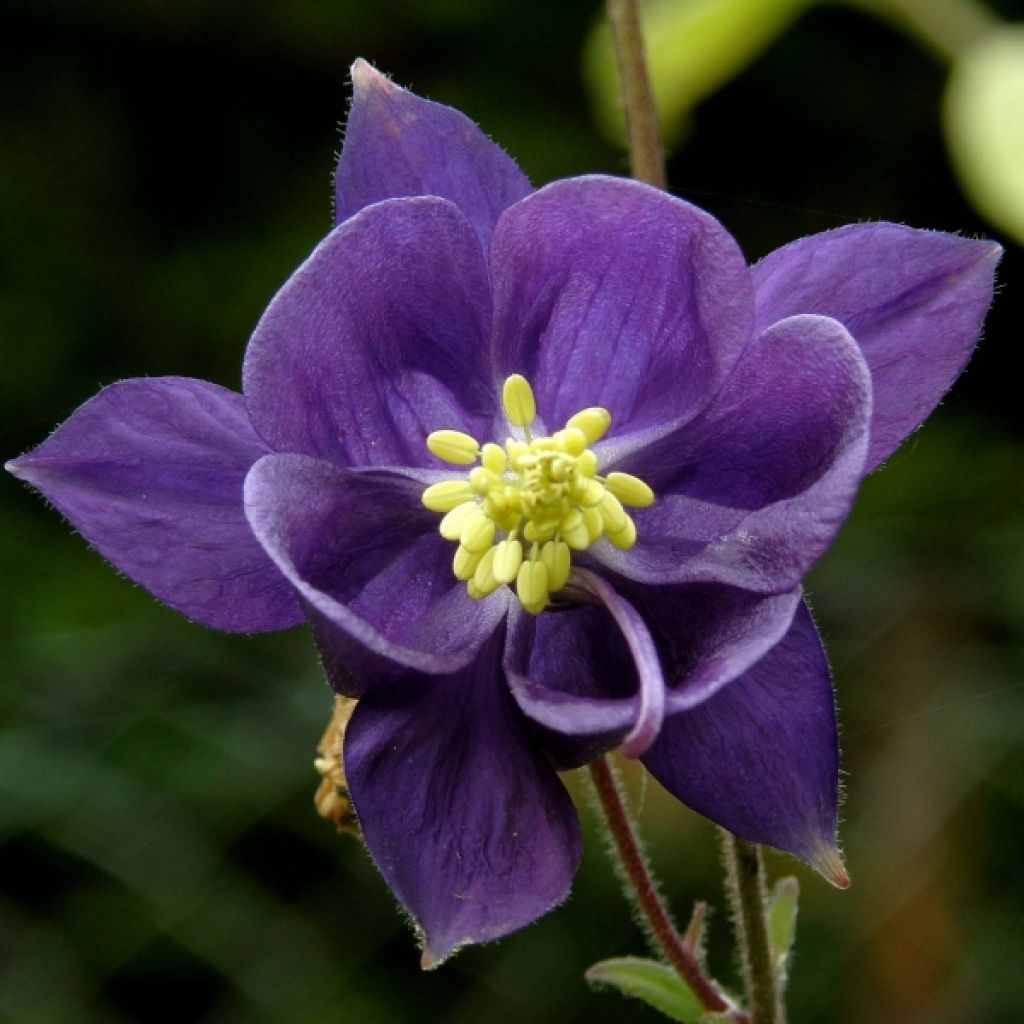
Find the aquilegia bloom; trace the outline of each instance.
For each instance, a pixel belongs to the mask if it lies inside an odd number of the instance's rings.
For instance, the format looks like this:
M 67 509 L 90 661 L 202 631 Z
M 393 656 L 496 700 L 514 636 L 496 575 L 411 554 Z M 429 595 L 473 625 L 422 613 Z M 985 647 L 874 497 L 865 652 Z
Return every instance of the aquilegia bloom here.
M 578 819 L 556 772 L 622 744 L 681 800 L 741 836 L 795 853 L 840 884 L 845 879 L 836 848 L 837 738 L 827 661 L 801 595 L 801 580 L 843 522 L 858 485 L 930 412 L 969 358 L 991 299 L 997 245 L 888 224 L 859 224 L 794 242 L 749 269 L 733 239 L 709 214 L 644 184 L 598 176 L 560 181 L 534 192 L 516 165 L 458 112 L 408 94 L 359 61 L 354 68 L 355 96 L 336 179 L 338 224 L 271 302 L 247 347 L 241 395 L 189 378 L 128 379 L 105 389 L 10 469 L 42 492 L 105 557 L 163 601 L 204 625 L 254 633 L 310 621 L 332 686 L 360 699 L 346 736 L 346 772 L 369 850 L 386 881 L 423 930 L 428 962 L 525 925 L 565 898 L 579 857 Z

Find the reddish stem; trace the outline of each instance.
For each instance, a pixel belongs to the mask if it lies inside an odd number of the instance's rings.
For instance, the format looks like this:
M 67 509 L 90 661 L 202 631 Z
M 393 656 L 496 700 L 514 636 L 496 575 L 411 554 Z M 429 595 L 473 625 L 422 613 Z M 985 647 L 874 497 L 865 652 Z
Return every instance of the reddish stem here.
M 618 856 L 630 888 L 630 893 L 649 926 L 651 934 L 666 958 L 691 989 L 706 1009 L 713 1012 L 736 1012 L 735 1007 L 727 1001 L 705 973 L 694 950 L 689 947 L 677 930 L 653 879 L 642 851 L 617 778 L 607 757 L 599 757 L 589 764 L 590 774 Z M 749 1021 L 749 1017 L 737 1015 L 733 1018 L 738 1021 Z

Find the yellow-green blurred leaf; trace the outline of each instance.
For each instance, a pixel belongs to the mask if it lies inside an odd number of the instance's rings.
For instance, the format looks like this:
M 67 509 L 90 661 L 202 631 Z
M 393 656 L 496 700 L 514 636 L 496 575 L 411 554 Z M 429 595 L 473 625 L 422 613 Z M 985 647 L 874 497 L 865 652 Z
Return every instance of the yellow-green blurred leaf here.
M 811 0 L 653 0 L 643 6 L 644 33 L 652 82 L 658 105 L 664 142 L 670 149 L 685 132 L 689 110 L 736 75 L 770 43 Z M 584 50 L 584 74 L 598 122 L 613 138 L 624 138 L 624 123 L 614 56 L 607 22 L 603 17 L 592 31 Z
M 1007 27 L 995 31 L 957 60 L 947 91 L 945 105 L 945 125 L 948 145 L 965 191 L 978 210 L 995 225 L 1024 243 L 1024 27 Z
M 786 876 L 776 881 L 768 900 L 768 929 L 774 968 L 784 977 L 786 962 L 795 939 L 796 925 L 798 912 L 799 890 L 798 880 L 792 876 Z

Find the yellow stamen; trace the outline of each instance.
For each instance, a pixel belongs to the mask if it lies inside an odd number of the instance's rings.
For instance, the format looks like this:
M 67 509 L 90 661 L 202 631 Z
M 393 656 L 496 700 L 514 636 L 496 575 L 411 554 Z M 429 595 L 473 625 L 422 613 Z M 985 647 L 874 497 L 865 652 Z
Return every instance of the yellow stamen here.
M 493 566 L 493 572 L 495 579 L 502 583 L 512 583 L 516 578 L 523 559 L 522 544 L 516 539 L 506 539 L 496 544 Z
M 469 514 L 459 536 L 461 546 L 472 553 L 484 553 L 491 547 L 494 537 L 496 525 L 483 510 L 478 510 Z
M 541 561 L 532 559 L 523 562 L 517 575 L 517 593 L 526 610 L 537 613 L 543 609 L 547 603 L 548 595 L 548 581 L 547 566 Z
M 618 532 L 623 529 L 628 518 L 620 501 L 614 494 L 607 491 L 598 506 L 605 523 L 606 531 L 609 535 Z
M 567 544 L 560 541 L 550 541 L 545 543 L 541 551 L 541 560 L 547 569 L 549 591 L 554 592 L 561 589 L 567 581 L 571 570 L 571 553 Z
M 637 532 L 635 524 L 633 520 L 628 514 L 624 514 L 624 523 L 622 529 L 614 532 L 607 532 L 606 535 L 609 541 L 617 548 L 625 550 L 633 547 L 636 541 L 637 536 Z
M 422 496 L 422 503 L 431 511 L 442 513 L 447 513 L 462 503 L 472 500 L 474 492 L 466 480 L 446 480 L 427 487 Z
M 483 556 L 482 553 L 471 552 L 460 544 L 456 551 L 453 561 L 453 573 L 457 579 L 465 581 L 470 579 L 474 574 L 477 567 Z
M 447 462 L 458 465 L 470 465 L 475 462 L 479 453 L 479 444 L 473 437 L 460 431 L 452 430 L 437 430 L 428 435 L 426 442 L 428 449 L 437 457 Z
M 468 501 L 458 505 L 446 514 L 441 521 L 439 529 L 442 536 L 448 540 L 458 540 L 469 515 L 480 507 L 473 501 Z
M 492 442 L 489 442 L 483 446 L 481 457 L 481 461 L 484 468 L 493 473 L 500 474 L 505 470 L 507 462 L 507 456 L 505 451 L 498 445 Z
M 521 427 L 528 427 L 536 417 L 536 405 L 533 391 L 528 381 L 522 375 L 514 374 L 506 379 L 503 388 L 502 402 L 505 413 L 511 423 Z
M 579 430 L 583 433 L 588 444 L 596 442 L 607 430 L 611 422 L 611 416 L 606 409 L 599 407 L 591 407 L 578 412 L 567 421 L 566 428 L 570 429 L 574 428 Z
M 470 468 L 465 477 L 442 481 L 425 489 L 421 500 L 429 509 L 444 514 L 439 528 L 443 538 L 459 542 L 452 562 L 455 577 L 466 582 L 469 597 L 481 600 L 500 586 L 513 585 L 525 610 L 538 615 L 568 582 L 572 567 L 572 550 L 583 551 L 606 536 L 610 544 L 626 550 L 636 542 L 636 525 L 622 505 L 644 507 L 654 500 L 653 492 L 643 481 L 619 470 L 599 477 L 597 456 L 587 445 L 603 435 L 612 421 L 607 410 L 596 407 L 582 410 L 550 436 L 532 437 L 529 427 L 536 417 L 535 397 L 525 378 L 515 375 L 506 379 L 501 398 L 508 422 L 524 431 L 525 439 L 507 437 L 503 446 L 489 441 L 482 446 L 468 434 L 452 430 L 435 430 L 427 439 L 428 448 L 440 459 Z
M 568 427 L 555 433 L 552 438 L 557 449 L 573 455 L 580 455 L 587 447 L 587 439 L 582 430 L 574 427 Z
M 588 535 L 588 547 L 596 541 L 601 536 L 604 531 L 604 519 L 599 509 L 592 507 L 587 507 L 582 510 L 583 521 Z
M 645 482 L 630 474 L 616 471 L 608 474 L 605 480 L 605 488 L 616 496 L 622 504 L 638 507 L 648 507 L 654 502 L 654 492 Z
M 495 560 L 496 547 L 490 547 L 484 554 L 477 566 L 472 578 L 469 582 L 472 587 L 471 596 L 478 599 L 491 593 L 499 587 L 501 581 L 497 580 L 493 571 L 493 567 Z

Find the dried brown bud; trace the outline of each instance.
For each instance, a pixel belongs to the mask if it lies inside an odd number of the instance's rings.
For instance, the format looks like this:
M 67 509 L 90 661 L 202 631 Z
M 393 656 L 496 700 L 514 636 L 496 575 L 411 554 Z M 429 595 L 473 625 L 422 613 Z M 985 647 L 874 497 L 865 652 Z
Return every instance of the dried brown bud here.
M 338 831 L 360 836 L 360 831 L 345 778 L 343 760 L 343 745 L 345 729 L 356 705 L 356 699 L 337 696 L 334 703 L 333 713 L 317 749 L 320 755 L 314 762 L 314 767 L 322 778 L 314 798 L 315 807 L 320 816 L 334 823 Z

